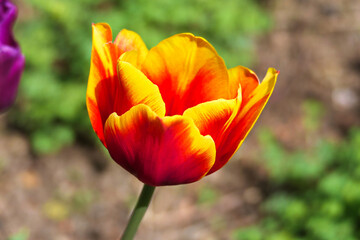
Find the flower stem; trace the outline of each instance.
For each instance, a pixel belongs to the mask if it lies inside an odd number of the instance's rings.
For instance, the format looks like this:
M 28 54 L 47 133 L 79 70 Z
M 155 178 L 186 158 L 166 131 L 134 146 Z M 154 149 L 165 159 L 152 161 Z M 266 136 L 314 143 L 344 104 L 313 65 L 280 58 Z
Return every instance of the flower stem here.
M 155 188 L 156 187 L 145 184 L 144 185 L 140 195 L 137 203 L 133 211 L 126 228 L 123 233 L 121 240 L 132 240 L 134 237 L 141 221 L 148 207 L 155 189 Z

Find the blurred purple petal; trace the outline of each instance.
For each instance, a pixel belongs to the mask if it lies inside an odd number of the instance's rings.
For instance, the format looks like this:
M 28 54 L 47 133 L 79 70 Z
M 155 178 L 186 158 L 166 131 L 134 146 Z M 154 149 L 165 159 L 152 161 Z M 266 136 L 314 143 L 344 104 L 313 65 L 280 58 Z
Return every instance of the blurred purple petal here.
M 7 46 L 2 46 L 0 49 L 0 77 L 1 75 L 0 84 L 0 111 L 1 111 L 7 108 L 12 104 L 15 99 L 19 83 L 24 66 L 25 62 L 25 58 L 18 49 Z
M 17 16 L 17 7 L 7 0 L 0 0 L 0 112 L 4 110 L 10 106 L 15 99 L 19 82 L 22 74 L 25 62 L 24 56 L 22 55 L 19 47 L 13 36 L 12 28 L 15 20 Z

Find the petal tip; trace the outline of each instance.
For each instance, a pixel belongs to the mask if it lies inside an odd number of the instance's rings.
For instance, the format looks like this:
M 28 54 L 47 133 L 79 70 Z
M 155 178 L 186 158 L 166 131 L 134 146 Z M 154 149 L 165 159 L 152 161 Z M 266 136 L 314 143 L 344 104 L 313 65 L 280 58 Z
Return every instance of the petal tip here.
M 274 75 L 278 75 L 280 72 L 281 71 L 277 70 L 276 69 L 271 67 L 271 68 L 268 69 L 268 73 L 270 73 Z
M 92 29 L 94 33 L 94 31 L 105 32 L 110 31 L 111 33 L 111 28 L 109 24 L 102 22 L 98 23 L 92 23 Z

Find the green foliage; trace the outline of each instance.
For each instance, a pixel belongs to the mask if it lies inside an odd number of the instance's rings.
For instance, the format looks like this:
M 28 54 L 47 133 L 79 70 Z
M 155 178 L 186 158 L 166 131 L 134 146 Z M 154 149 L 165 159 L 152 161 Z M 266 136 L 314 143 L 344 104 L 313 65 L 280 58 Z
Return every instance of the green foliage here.
M 309 151 L 298 150 L 291 153 L 288 152 L 275 140 L 270 131 L 264 129 L 259 135 L 264 154 L 264 161 L 269 167 L 272 180 L 278 184 L 290 184 L 296 188 L 303 188 L 317 179 L 326 169 L 329 166 L 335 161 L 334 156 L 336 150 L 333 143 L 322 140 L 319 141 L 314 148 Z
M 267 217 L 256 226 L 246 229 L 237 230 L 233 235 L 233 239 L 242 240 L 273 239 L 334 240 L 351 240 L 360 239 L 360 230 L 358 226 L 360 219 L 360 180 L 359 176 L 360 160 L 360 128 L 355 128 L 350 131 L 349 138 L 336 144 L 320 139 L 318 144 L 300 153 L 286 151 L 274 138 L 269 131 L 264 131 L 260 136 L 263 152 L 264 162 L 268 168 L 274 191 L 263 205 L 263 209 Z
M 16 34 L 26 58 L 26 69 L 21 84 L 17 107 L 10 112 L 10 122 L 16 127 L 28 133 L 32 141 L 32 145 L 36 153 L 46 153 L 56 151 L 64 145 L 70 144 L 79 136 L 86 140 L 91 141 L 96 137 L 92 132 L 85 105 L 85 96 L 91 51 L 91 22 L 107 22 L 112 26 L 114 36 L 123 28 L 134 30 L 140 34 L 150 48 L 163 39 L 179 32 L 192 32 L 208 39 L 216 48 L 229 66 L 242 65 L 249 65 L 254 59 L 252 41 L 253 37 L 270 29 L 271 21 L 265 11 L 253 0 L 228 0 L 224 1 L 206 0 L 185 0 L 179 1 L 157 0 L 125 0 L 121 1 L 109 0 L 56 0 L 52 1 L 38 0 L 28 0 L 20 9 L 20 18 L 16 27 Z
M 238 230 L 233 233 L 233 237 L 234 239 L 249 240 L 262 240 L 262 238 L 263 234 L 262 234 L 261 230 L 256 227 L 250 227 L 243 230 Z
M 324 109 L 321 103 L 317 101 L 313 100 L 308 100 L 304 102 L 302 108 L 303 106 L 304 117 L 303 122 L 306 130 L 311 131 L 318 129 L 321 122 L 321 118 L 324 113 Z
M 36 131 L 32 136 L 31 140 L 33 149 L 38 153 L 42 154 L 58 150 L 64 145 L 66 145 L 72 143 L 74 139 L 74 133 L 69 127 L 57 125 L 50 129 L 43 129 L 40 131 Z
M 29 230 L 27 229 L 21 229 L 21 230 L 14 234 L 9 237 L 8 240 L 25 240 L 29 239 Z

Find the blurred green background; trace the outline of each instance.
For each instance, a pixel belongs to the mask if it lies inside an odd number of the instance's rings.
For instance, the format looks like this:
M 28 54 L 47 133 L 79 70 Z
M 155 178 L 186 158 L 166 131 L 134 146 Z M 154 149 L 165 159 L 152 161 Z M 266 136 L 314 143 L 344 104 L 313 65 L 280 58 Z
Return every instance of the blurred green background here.
M 26 65 L 15 106 L 1 119 L 0 154 L 0 194 L 7 197 L 0 201 L 0 239 L 19 240 L 36 239 L 114 239 L 125 223 L 140 185 L 109 159 L 93 131 L 89 121 L 85 104 L 85 95 L 90 63 L 91 45 L 91 23 L 108 22 L 115 36 L 123 27 L 138 32 L 150 49 L 163 39 L 180 32 L 191 32 L 207 39 L 224 59 L 228 67 L 242 65 L 256 70 L 260 78 L 265 74 L 267 67 L 275 67 L 280 70 L 279 81 L 262 117 L 240 151 L 224 169 L 195 184 L 170 188 L 161 188 L 149 217 L 140 228 L 139 239 L 317 240 L 360 240 L 360 130 L 359 126 L 360 26 L 355 21 L 360 14 L 360 2 L 349 0 L 340 3 L 335 0 L 324 1 L 276 0 L 99 0 L 32 0 L 18 1 L 19 17 L 14 32 L 26 58 Z M 10 211 L 20 215 L 7 215 L 1 206 L 15 202 L 24 209 Z M 23 155 L 10 155 L 21 150 L 18 139 L 23 139 L 25 147 Z M 21 211 L 38 220 L 22 219 Z M 44 220 L 50 229 L 44 230 Z M 48 238 L 52 234 L 60 238 Z

